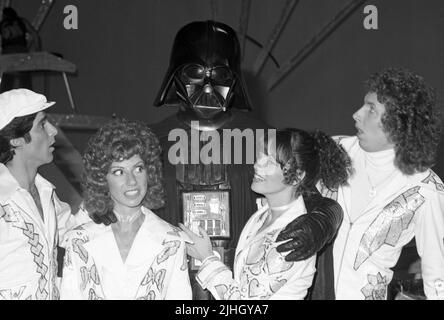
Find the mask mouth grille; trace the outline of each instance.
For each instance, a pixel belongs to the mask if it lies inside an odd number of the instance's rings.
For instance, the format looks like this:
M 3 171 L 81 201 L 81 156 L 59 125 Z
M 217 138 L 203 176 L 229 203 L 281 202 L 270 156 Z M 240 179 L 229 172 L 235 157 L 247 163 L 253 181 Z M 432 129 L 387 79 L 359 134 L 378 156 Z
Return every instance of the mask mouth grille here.
M 226 98 L 230 89 L 229 87 L 223 87 L 219 86 L 217 87 L 213 87 L 209 84 L 205 86 L 187 85 L 186 87 L 188 98 L 193 108 L 206 109 L 210 109 L 214 110 L 217 109 L 225 111 L 226 102 Z
M 231 88 L 227 86 L 215 86 L 214 88 L 225 100 L 227 99 L 228 93 Z
M 208 84 L 203 87 L 198 85 L 191 84 L 189 84 L 185 86 L 187 93 L 187 97 L 192 97 L 198 91 L 203 91 L 203 93 L 208 94 L 213 94 L 213 92 L 215 92 L 220 95 L 223 99 L 226 99 L 231 88 L 232 87 L 226 86 L 212 86 Z

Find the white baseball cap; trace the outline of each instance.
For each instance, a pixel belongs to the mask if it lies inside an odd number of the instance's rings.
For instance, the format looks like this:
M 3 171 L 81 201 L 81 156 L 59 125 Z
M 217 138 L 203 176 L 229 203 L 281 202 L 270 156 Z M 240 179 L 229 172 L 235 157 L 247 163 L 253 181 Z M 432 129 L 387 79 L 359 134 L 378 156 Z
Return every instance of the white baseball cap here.
M 51 106 L 55 104 L 55 102 L 48 102 L 46 97 L 44 95 L 36 93 L 30 90 L 26 89 L 14 89 L 0 94 L 0 130 L 9 124 L 14 118 L 28 115 L 36 113 L 46 109 Z

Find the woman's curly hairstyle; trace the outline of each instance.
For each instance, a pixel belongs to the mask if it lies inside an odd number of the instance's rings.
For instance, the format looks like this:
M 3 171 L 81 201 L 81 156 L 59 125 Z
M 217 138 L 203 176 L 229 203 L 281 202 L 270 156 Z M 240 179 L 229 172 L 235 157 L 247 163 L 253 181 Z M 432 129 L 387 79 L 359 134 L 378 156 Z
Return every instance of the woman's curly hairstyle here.
M 385 105 L 386 111 L 381 120 L 384 131 L 388 134 L 388 138 L 395 146 L 395 165 L 405 174 L 409 175 L 427 170 L 435 164 L 438 144 L 440 140 L 442 125 L 434 90 L 426 84 L 423 78 L 405 69 L 390 68 L 382 72 L 373 74 L 366 83 L 369 92 L 376 93 L 378 101 Z
M 324 186 L 331 190 L 337 188 L 338 186 L 346 184 L 352 169 L 351 161 L 345 150 L 330 137 L 321 131 L 317 131 L 310 133 L 300 129 L 290 128 L 285 129 L 280 129 L 276 131 L 276 160 L 280 165 L 284 175 L 284 181 L 287 185 L 298 180 L 299 172 L 301 171 L 305 172 L 305 176 L 298 185 L 296 193 L 305 196 L 309 195 L 314 189 L 317 182 L 321 180 Z
M 90 138 L 83 156 L 83 162 L 85 170 L 82 181 L 82 185 L 84 193 L 84 207 L 97 224 L 109 220 L 101 219 L 106 216 L 111 216 L 111 222 L 115 222 L 116 219 L 112 210 L 114 205 L 110 195 L 106 177 L 109 171 L 112 162 L 117 162 L 129 159 L 135 155 L 139 155 L 144 162 L 147 172 L 148 178 L 147 193 L 143 201 L 143 205 L 150 209 L 156 209 L 164 206 L 165 202 L 161 157 L 161 148 L 157 137 L 152 130 L 142 123 L 130 121 L 123 119 L 115 119 L 100 128 L 97 133 Z

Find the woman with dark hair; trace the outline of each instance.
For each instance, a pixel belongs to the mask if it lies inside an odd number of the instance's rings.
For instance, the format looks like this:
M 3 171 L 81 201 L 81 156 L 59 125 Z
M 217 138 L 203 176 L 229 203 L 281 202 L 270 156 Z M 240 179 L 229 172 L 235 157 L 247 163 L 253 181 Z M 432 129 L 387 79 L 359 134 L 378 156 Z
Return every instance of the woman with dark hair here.
M 189 282 L 184 242 L 179 230 L 158 217 L 151 210 L 164 206 L 164 194 L 161 161 L 161 149 L 157 138 L 151 130 L 141 123 L 124 120 L 114 120 L 102 128 L 90 139 L 83 157 L 85 172 L 83 181 L 84 195 L 84 209 L 93 221 L 73 230 L 67 235 L 61 294 L 61 299 L 191 299 L 191 287 Z
M 277 130 L 275 139 L 269 139 L 265 144 L 266 152 L 260 153 L 254 167 L 255 175 L 251 186 L 252 190 L 265 196 L 267 203 L 252 216 L 244 227 L 237 246 L 233 272 L 213 255 L 211 242 L 203 229 L 199 229 L 202 237 L 197 236 L 183 225 L 181 227 L 195 243 L 187 245 L 188 254 L 203 262 L 196 278 L 202 287 L 210 290 L 216 299 L 303 299 L 312 283 L 315 272 L 315 256 L 296 262 L 286 261 L 285 256 L 277 251 L 276 238 L 286 225 L 305 212 L 304 198 L 315 189 L 315 185 L 320 181 L 328 188 L 332 189 L 347 182 L 351 163 L 347 155 L 331 138 L 319 131 L 312 134 L 298 129 Z

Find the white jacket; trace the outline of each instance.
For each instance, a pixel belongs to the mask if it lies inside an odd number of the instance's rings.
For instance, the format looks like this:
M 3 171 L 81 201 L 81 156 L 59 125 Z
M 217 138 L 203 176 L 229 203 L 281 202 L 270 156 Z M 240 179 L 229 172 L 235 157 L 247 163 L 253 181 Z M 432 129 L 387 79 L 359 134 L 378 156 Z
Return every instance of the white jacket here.
M 123 262 L 111 226 L 89 222 L 78 227 L 68 233 L 65 238 L 65 244 L 66 250 L 61 287 L 61 300 L 100 300 L 104 299 L 117 300 L 178 300 L 188 300 L 192 298 L 191 284 L 189 280 L 184 238 L 186 237 L 180 229 L 172 226 L 157 216 L 149 209 L 142 207 L 142 212 L 146 217 L 136 235 L 125 262 Z
M 312 283 L 315 271 L 315 256 L 299 262 L 288 262 L 284 260 L 285 255 L 277 252 L 276 248 L 279 244 L 276 239 L 282 229 L 293 220 L 306 212 L 305 206 L 302 197 L 299 197 L 289 209 L 285 212 L 273 223 L 265 229 L 258 232 L 269 216 L 268 204 L 257 211 L 249 220 L 243 229 L 236 250 L 233 272 L 220 261 L 212 261 L 208 264 L 204 261 L 197 275 L 196 279 L 203 288 L 207 288 L 217 300 L 248 300 L 267 299 L 294 300 L 303 299 Z
M 58 299 L 59 295 L 57 285 L 57 248 L 58 240 L 62 238 L 68 227 L 74 226 L 74 218 L 70 213 L 70 206 L 60 201 L 55 194 L 54 186 L 38 174 L 35 179 L 35 184 L 40 196 L 44 219 L 42 219 L 34 201 L 29 192 L 20 187 L 5 165 L 0 164 L 0 300 L 5 299 Z
M 393 272 L 389 269 L 396 265 L 402 249 L 415 236 L 418 253 L 421 258 L 425 295 L 430 299 L 444 299 L 444 185 L 438 176 L 430 169 L 425 172 L 407 176 L 396 170 L 395 176 L 385 185 L 367 205 L 363 214 L 353 221 L 350 217 L 352 191 L 348 185 L 338 189 L 337 200 L 344 209 L 344 219 L 335 241 L 333 253 L 334 257 L 335 289 L 337 299 L 365 299 L 369 300 L 386 299 L 387 295 L 387 286 L 391 281 Z M 340 143 L 351 157 L 355 170 L 362 168 L 363 152 L 356 137 L 349 137 L 341 139 Z

